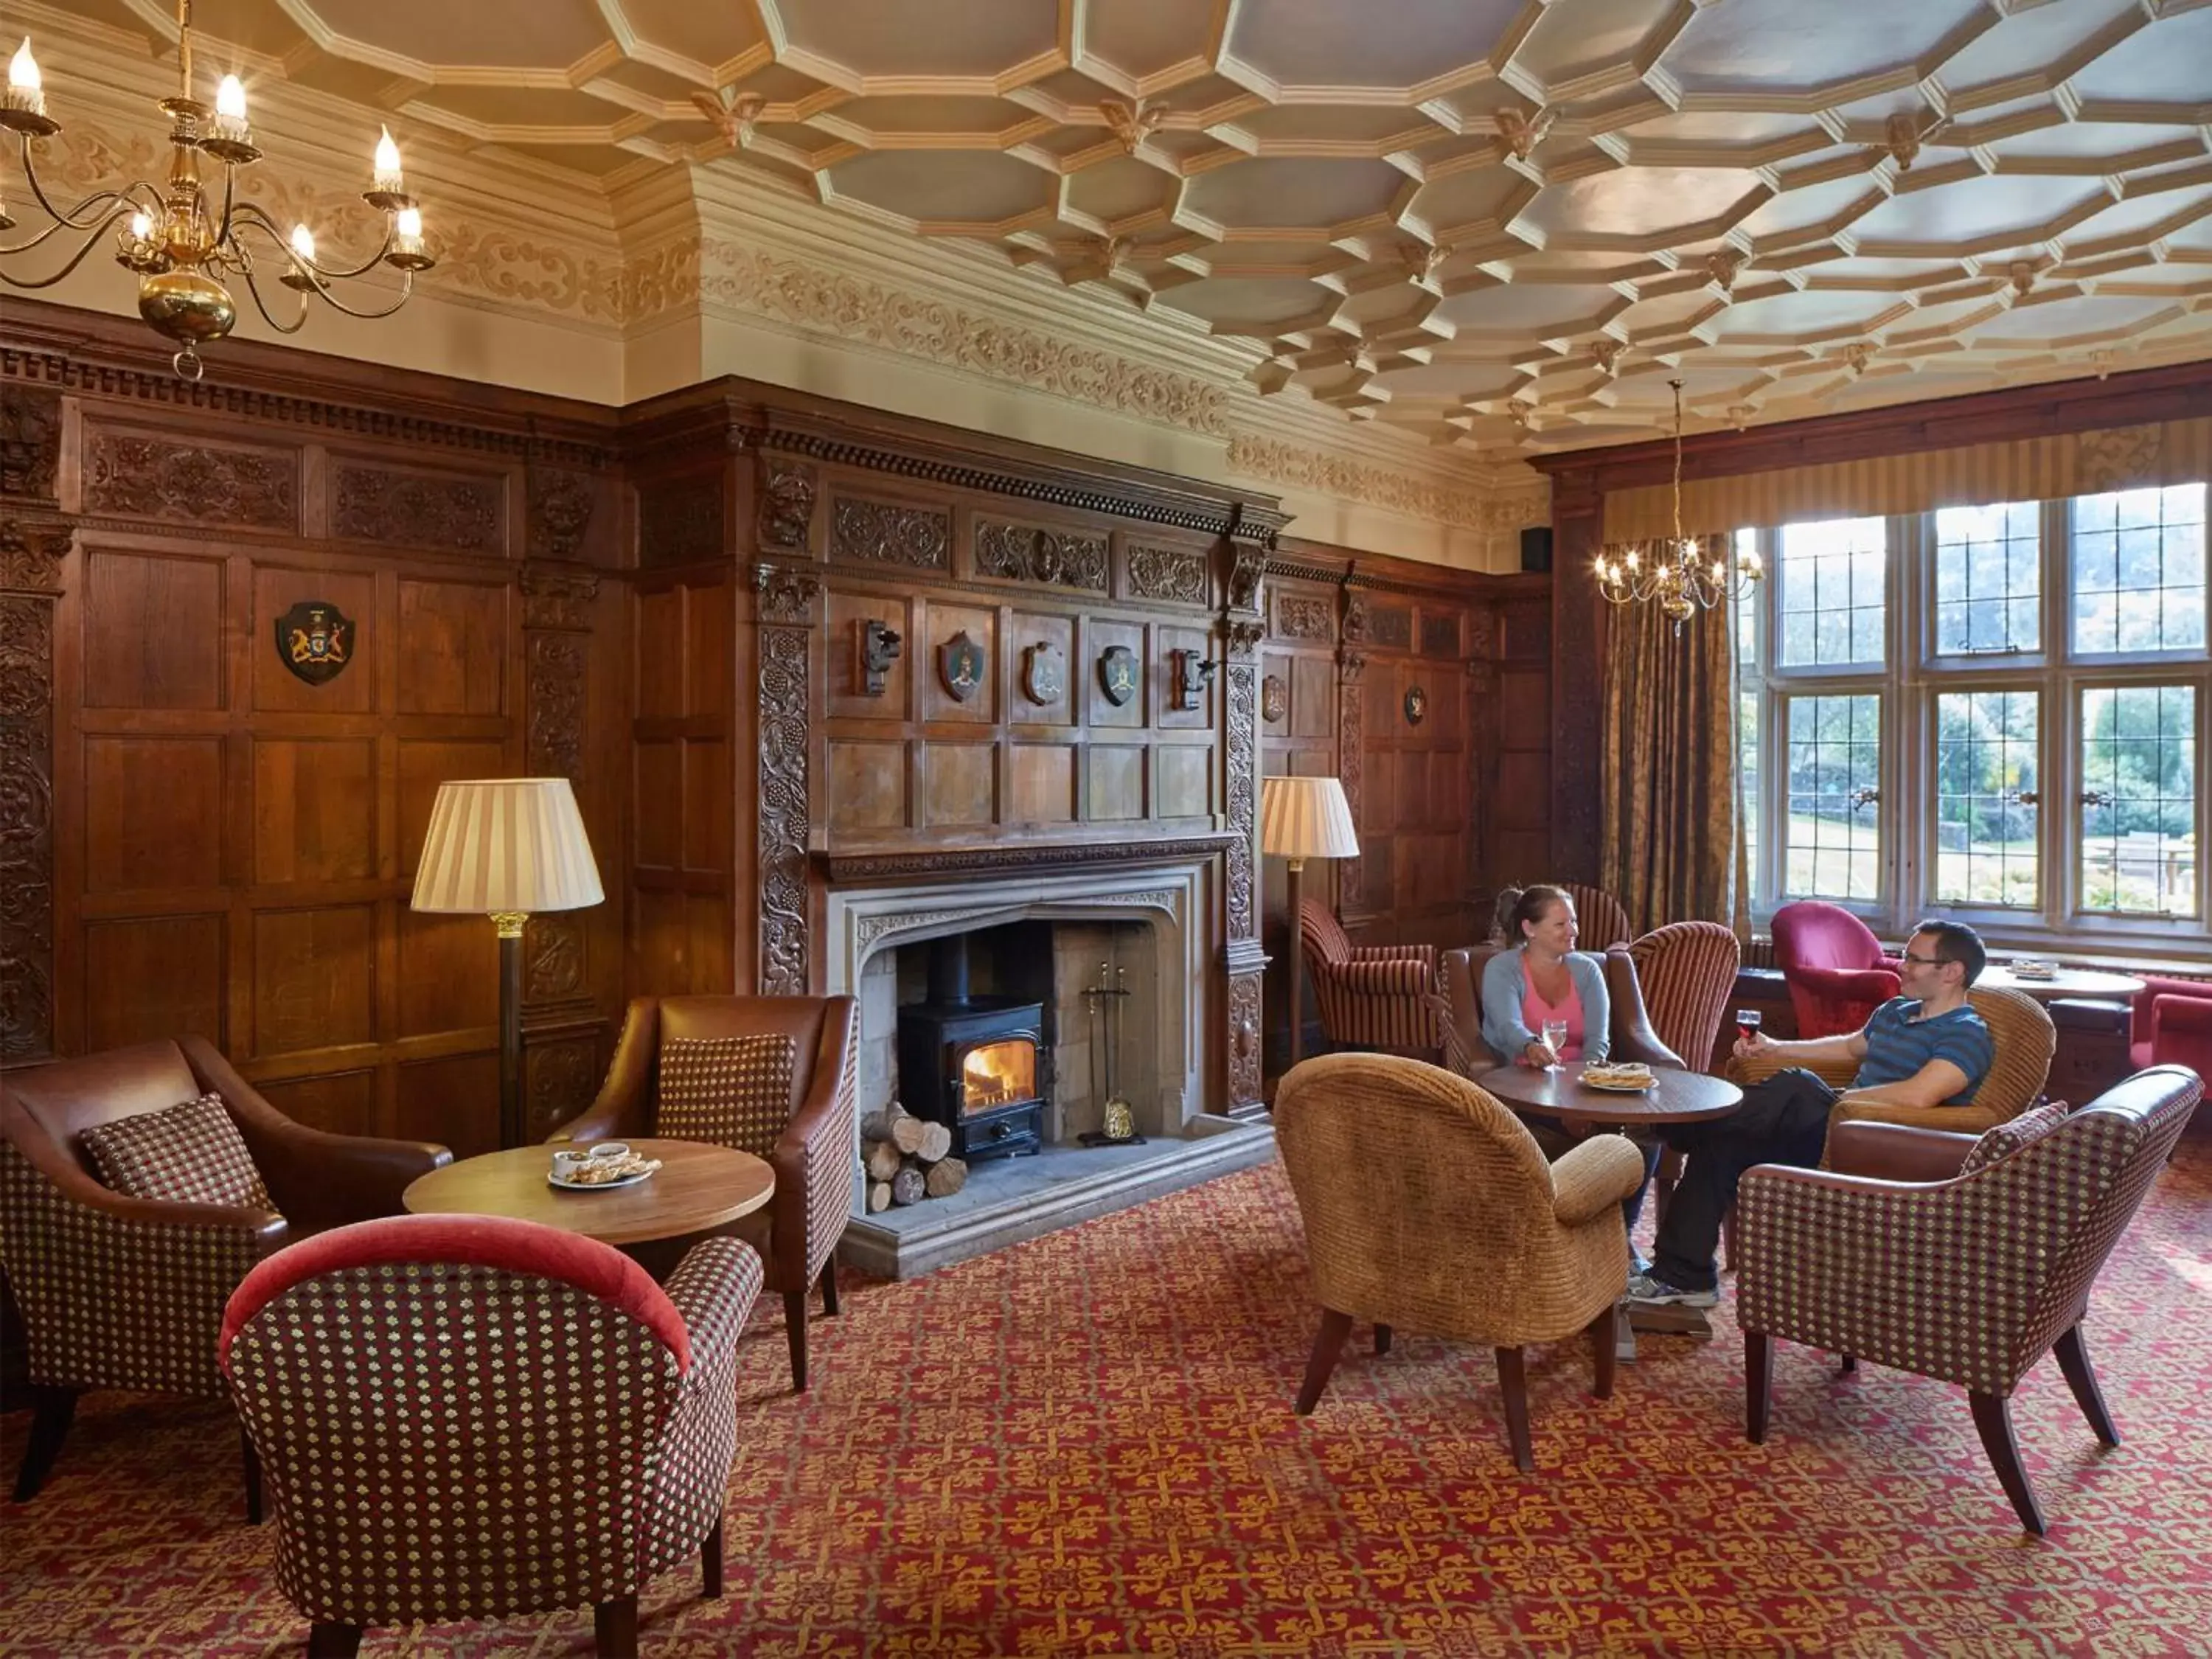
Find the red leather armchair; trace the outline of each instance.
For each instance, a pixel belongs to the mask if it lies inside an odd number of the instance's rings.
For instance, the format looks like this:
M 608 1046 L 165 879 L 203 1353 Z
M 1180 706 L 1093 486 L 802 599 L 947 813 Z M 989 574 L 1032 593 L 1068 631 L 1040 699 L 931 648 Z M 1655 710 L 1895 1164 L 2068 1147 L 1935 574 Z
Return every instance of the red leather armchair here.
M 0 1251 L 26 1324 L 34 1420 L 14 1495 L 21 1503 L 37 1494 L 57 1458 L 82 1391 L 100 1388 L 221 1397 L 215 1351 L 225 1300 L 260 1259 L 307 1235 L 359 1220 L 398 1214 L 406 1185 L 452 1158 L 442 1146 L 330 1134 L 295 1122 L 271 1106 L 204 1039 L 187 1036 L 60 1060 L 9 1074 L 0 1091 Z M 100 1182 L 80 1139 L 87 1129 L 175 1106 L 213 1092 L 246 1145 L 270 1208 L 129 1197 Z M 260 1484 L 249 1442 L 246 1452 L 248 1519 L 259 1521 Z
M 1772 916 L 1773 953 L 1790 994 L 1800 1037 L 1808 1039 L 1856 1031 L 1878 1004 L 1899 994 L 1899 977 L 1872 933 L 1851 913 L 1836 905 L 1806 900 L 1782 907 Z
M 2134 1000 L 2131 1021 L 2131 1061 L 2136 1070 L 2165 1064 L 2185 1066 L 2205 1077 L 2212 1077 L 2212 981 L 2153 977 L 2144 979 L 2144 988 Z
M 766 1159 L 775 1170 L 775 1187 L 758 1243 L 766 1260 L 766 1285 L 783 1296 L 794 1389 L 804 1391 L 807 1382 L 806 1312 L 809 1289 L 819 1282 L 828 1317 L 837 1314 L 835 1249 L 851 1216 L 853 1181 L 858 1158 L 857 1005 L 853 998 L 687 996 L 633 1000 L 607 1079 L 593 1104 L 550 1137 L 555 1141 L 672 1134 L 693 1139 L 717 1139 Z M 662 1053 L 665 1042 L 780 1035 L 791 1040 L 788 1097 L 755 1105 L 733 1102 L 729 1133 L 660 1127 Z

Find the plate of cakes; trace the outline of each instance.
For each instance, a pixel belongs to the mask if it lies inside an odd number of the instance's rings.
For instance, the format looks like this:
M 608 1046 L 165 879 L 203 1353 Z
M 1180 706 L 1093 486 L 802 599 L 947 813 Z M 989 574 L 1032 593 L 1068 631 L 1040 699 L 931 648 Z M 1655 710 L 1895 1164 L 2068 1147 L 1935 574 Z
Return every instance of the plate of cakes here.
M 556 1153 L 547 1177 L 550 1185 L 566 1190 L 597 1191 L 631 1186 L 647 1179 L 662 1167 L 661 1160 L 645 1158 L 623 1143 L 611 1142 L 585 1149 L 563 1150 Z
M 1655 1087 L 1658 1079 L 1650 1066 L 1640 1062 L 1592 1062 L 1584 1066 L 1580 1080 L 1589 1087 L 1608 1091 L 1640 1092 Z

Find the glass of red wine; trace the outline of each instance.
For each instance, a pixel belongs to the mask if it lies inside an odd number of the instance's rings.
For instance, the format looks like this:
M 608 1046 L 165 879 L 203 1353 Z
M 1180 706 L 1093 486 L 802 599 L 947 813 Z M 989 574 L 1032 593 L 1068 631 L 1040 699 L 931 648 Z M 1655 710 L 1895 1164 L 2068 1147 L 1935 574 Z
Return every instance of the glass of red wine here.
M 1755 1038 L 1763 1024 L 1763 1012 L 1755 1008 L 1740 1008 L 1735 1012 L 1735 1020 L 1741 1039 L 1750 1041 Z

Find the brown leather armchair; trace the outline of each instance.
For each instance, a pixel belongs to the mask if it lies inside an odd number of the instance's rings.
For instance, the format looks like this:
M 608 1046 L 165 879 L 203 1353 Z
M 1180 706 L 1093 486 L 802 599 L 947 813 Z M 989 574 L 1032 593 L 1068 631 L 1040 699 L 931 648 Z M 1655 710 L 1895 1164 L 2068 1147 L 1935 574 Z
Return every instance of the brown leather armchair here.
M 1489 960 L 1507 947 L 1486 945 L 1446 951 L 1439 962 L 1443 993 L 1431 999 L 1431 1011 L 1439 1026 L 1447 1068 L 1473 1081 L 1501 1063 L 1492 1056 L 1482 1040 L 1480 996 L 1480 978 Z M 1681 1067 L 1685 1062 L 1657 1036 L 1648 1014 L 1635 963 L 1626 948 L 1607 951 L 1603 964 L 1609 1004 L 1608 1058 L 1615 1061 L 1640 1061 L 1649 1065 Z
M 19 1503 L 36 1494 L 56 1460 L 82 1391 L 100 1387 L 218 1397 L 227 1391 L 216 1362 L 225 1300 L 257 1261 L 296 1239 L 346 1224 L 399 1213 L 406 1185 L 452 1159 L 442 1146 L 330 1134 L 295 1122 L 267 1103 L 204 1039 L 191 1036 L 62 1060 L 10 1074 L 0 1089 L 0 1255 L 27 1332 L 34 1421 L 14 1494 Z M 210 1092 L 219 1096 L 268 1194 L 270 1209 L 129 1197 L 101 1184 L 80 1139 L 86 1129 L 175 1106 Z M 246 1444 L 248 1520 L 260 1520 L 259 1473 Z
M 853 1176 L 857 1165 L 857 1005 L 853 998 L 686 996 L 633 1000 L 607 1079 L 591 1108 L 556 1131 L 551 1140 L 588 1141 L 667 1133 L 659 1128 L 663 1042 L 782 1034 L 793 1046 L 788 1101 L 769 1103 L 767 1132 L 720 1137 L 769 1162 L 776 1183 L 771 1202 L 747 1232 L 766 1261 L 766 1283 L 783 1296 L 793 1388 L 803 1392 L 807 1383 L 806 1320 L 808 1290 L 818 1281 L 827 1317 L 837 1314 L 835 1250 L 851 1214 Z

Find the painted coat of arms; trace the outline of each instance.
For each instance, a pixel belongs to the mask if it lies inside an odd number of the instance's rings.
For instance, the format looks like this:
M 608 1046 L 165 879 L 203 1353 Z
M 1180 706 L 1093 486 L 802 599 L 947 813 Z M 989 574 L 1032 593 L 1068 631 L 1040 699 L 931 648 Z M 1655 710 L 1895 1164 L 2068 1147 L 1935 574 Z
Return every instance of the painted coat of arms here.
M 1024 655 L 1023 683 L 1024 692 L 1032 702 L 1045 706 L 1060 701 L 1066 689 L 1066 665 L 1064 653 L 1054 643 L 1041 642 L 1027 647 Z
M 1098 669 L 1103 693 L 1109 703 L 1115 707 L 1126 706 L 1135 695 L 1139 687 L 1139 667 L 1134 652 L 1128 646 L 1115 645 L 1106 648 L 1099 659 Z
M 295 605 L 276 619 L 275 626 L 277 649 L 286 668 L 304 683 L 317 686 L 331 680 L 349 665 L 355 649 L 356 624 L 328 602 L 306 600 Z
M 968 702 L 982 685 L 987 670 L 986 649 L 963 629 L 939 647 L 939 661 L 941 679 L 948 693 L 957 701 Z
M 1407 690 L 1404 696 L 1403 705 L 1406 719 L 1410 725 L 1418 726 L 1424 720 L 1427 706 L 1427 697 L 1424 690 L 1418 685 Z

